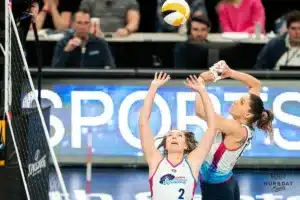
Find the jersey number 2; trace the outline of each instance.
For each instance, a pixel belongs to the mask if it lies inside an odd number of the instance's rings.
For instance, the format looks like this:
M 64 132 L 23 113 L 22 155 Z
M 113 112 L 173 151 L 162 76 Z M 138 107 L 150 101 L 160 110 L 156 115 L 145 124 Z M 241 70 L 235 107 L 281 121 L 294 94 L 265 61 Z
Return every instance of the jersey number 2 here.
M 185 190 L 183 189 L 179 189 L 180 195 L 178 199 L 184 199 L 184 194 Z

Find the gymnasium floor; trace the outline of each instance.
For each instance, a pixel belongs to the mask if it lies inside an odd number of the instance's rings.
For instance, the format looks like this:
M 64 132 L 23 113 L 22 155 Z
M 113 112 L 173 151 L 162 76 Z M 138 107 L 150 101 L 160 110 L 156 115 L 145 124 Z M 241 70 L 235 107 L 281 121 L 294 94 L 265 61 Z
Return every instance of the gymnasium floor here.
M 262 170 L 237 170 L 235 173 L 240 185 L 241 195 L 241 200 L 254 200 L 258 199 L 269 200 L 300 200 L 300 170 L 278 170 L 274 171 Z M 148 175 L 146 169 L 120 169 L 93 168 L 91 192 L 92 192 L 90 200 L 147 200 L 149 195 Z M 62 170 L 65 181 L 69 191 L 71 192 L 71 200 L 85 200 L 86 176 L 85 168 L 63 168 Z M 197 186 L 195 200 L 201 199 L 200 190 L 199 186 Z

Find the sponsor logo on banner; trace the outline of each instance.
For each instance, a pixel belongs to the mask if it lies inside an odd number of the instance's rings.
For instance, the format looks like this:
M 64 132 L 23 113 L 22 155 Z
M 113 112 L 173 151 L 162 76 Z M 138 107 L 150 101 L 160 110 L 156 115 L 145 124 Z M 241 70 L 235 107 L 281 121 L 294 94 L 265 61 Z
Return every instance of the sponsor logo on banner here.
M 41 173 L 42 169 L 46 168 L 47 164 L 46 165 L 46 160 L 47 156 L 45 155 L 42 156 L 40 155 L 41 153 L 39 149 L 37 150 L 36 151 L 34 156 L 34 160 L 35 162 L 28 165 L 28 169 L 29 173 L 28 172 L 28 177 L 33 177 Z
M 51 134 L 50 142 L 52 147 L 65 150 L 57 152 L 57 156 L 81 156 L 83 151 L 87 146 L 86 137 L 88 132 L 92 132 L 94 137 L 102 139 L 93 140 L 94 155 L 107 156 L 142 156 L 141 144 L 138 133 L 138 117 L 141 106 L 147 92 L 148 86 L 144 85 L 133 85 L 119 84 L 116 80 L 116 85 L 82 84 L 69 84 L 56 83 L 44 85 L 45 89 L 41 91 L 42 100 L 43 105 L 51 105 L 51 114 L 50 118 Z M 279 85 L 262 88 L 261 97 L 267 109 L 272 109 L 275 118 L 274 123 L 274 142 L 271 142 L 262 131 L 256 129 L 256 134 L 242 156 L 248 158 L 299 158 L 300 153 L 300 134 L 298 134 L 300 125 L 300 114 L 299 109 L 294 109 L 300 106 L 300 94 L 298 86 L 290 87 Z M 207 127 L 205 122 L 197 117 L 194 110 L 195 94 L 182 86 L 161 88 L 155 97 L 153 111 L 151 115 L 151 126 L 157 138 L 163 136 L 172 127 L 184 130 L 189 130 L 194 132 L 199 139 Z M 226 117 L 230 117 L 228 111 L 234 100 L 238 99 L 248 92 L 247 88 L 233 84 L 230 86 L 212 86 L 207 89 L 216 112 Z M 31 107 L 34 103 L 30 93 L 23 98 L 23 107 Z

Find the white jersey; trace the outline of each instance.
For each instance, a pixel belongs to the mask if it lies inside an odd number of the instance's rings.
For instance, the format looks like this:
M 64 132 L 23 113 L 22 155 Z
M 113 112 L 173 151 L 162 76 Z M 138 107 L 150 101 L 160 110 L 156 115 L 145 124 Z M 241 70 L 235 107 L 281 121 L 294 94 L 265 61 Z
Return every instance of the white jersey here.
M 156 170 L 153 175 L 149 180 L 152 200 L 192 200 L 194 195 L 195 188 L 197 183 L 192 173 L 190 166 L 188 162 L 185 158 L 178 164 L 174 166 L 170 163 L 166 157 L 164 157 L 159 164 Z
M 226 181 L 230 179 L 232 175 L 232 170 L 238 160 L 246 148 L 251 142 L 254 133 L 247 125 L 243 125 L 247 131 L 247 137 L 246 141 L 240 148 L 232 150 L 227 149 L 224 144 L 224 139 L 223 134 L 217 134 L 210 151 L 206 157 L 201 167 L 200 172 L 200 176 L 201 180 L 206 182 L 213 183 L 221 183 Z

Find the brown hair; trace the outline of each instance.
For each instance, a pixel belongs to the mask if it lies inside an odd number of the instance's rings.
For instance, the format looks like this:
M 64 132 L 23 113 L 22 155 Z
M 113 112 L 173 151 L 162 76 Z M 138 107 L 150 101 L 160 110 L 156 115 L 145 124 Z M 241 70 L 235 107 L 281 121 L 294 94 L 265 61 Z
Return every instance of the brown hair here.
M 193 132 L 187 131 L 181 131 L 184 133 L 185 137 L 185 141 L 187 145 L 187 149 L 184 150 L 184 154 L 188 154 L 192 151 L 197 147 L 198 143 L 195 138 L 195 134 Z M 158 148 L 158 149 L 162 147 L 164 148 L 164 152 L 162 153 L 165 155 L 167 155 L 167 150 L 165 149 L 166 147 L 166 141 L 167 135 L 163 137 L 163 139 L 157 148 Z
M 300 11 L 296 10 L 292 11 L 286 14 L 285 18 L 287 25 L 288 29 L 292 23 L 296 22 L 300 22 Z
M 259 96 L 252 94 L 250 94 L 250 111 L 253 115 L 253 116 L 249 121 L 249 125 L 252 126 L 255 122 L 257 127 L 258 128 L 268 133 L 272 140 L 273 136 L 273 131 L 272 122 L 274 118 L 274 117 L 273 113 L 269 110 L 265 110 L 263 102 Z
M 89 14 L 90 18 L 91 16 L 91 15 L 88 9 L 84 8 L 78 10 L 72 15 L 71 20 L 73 21 L 75 21 L 76 17 L 76 16 L 78 13 Z

